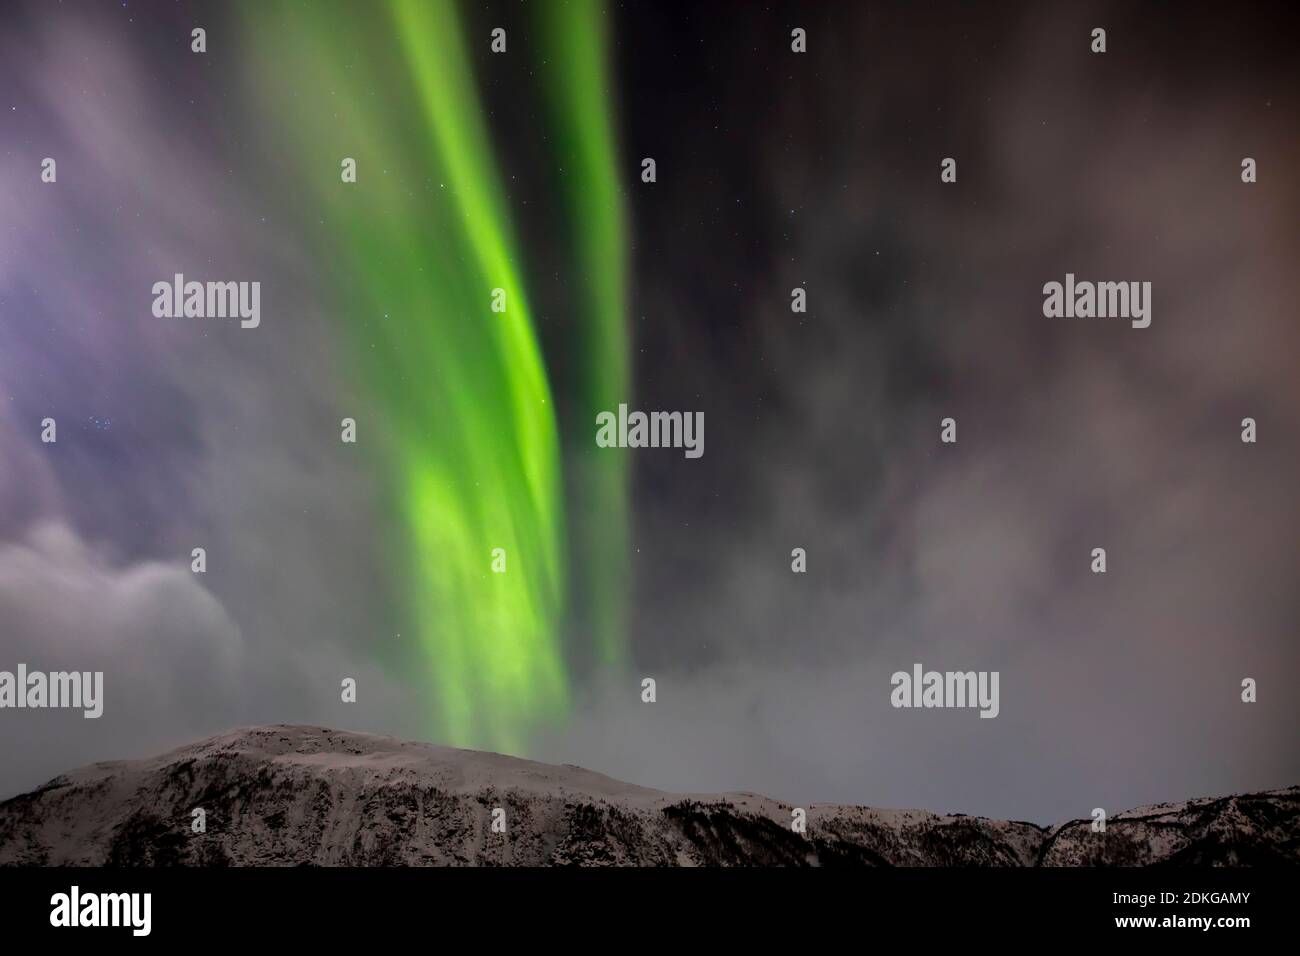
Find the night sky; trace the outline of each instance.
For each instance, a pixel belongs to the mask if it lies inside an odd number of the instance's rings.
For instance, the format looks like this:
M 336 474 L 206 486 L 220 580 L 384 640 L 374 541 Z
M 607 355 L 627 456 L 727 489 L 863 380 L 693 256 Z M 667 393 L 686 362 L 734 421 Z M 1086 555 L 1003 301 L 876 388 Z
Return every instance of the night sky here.
M 669 791 L 753 790 L 800 804 L 833 801 L 1051 821 L 1153 802 L 1293 785 L 1300 777 L 1295 680 L 1300 669 L 1300 325 L 1296 17 L 1286 4 L 886 4 L 288 3 L 8 3 L 0 30 L 0 668 L 103 670 L 106 713 L 0 710 L 0 797 L 90 761 L 144 755 L 243 724 L 315 723 L 564 761 Z M 1000 714 L 891 708 L 890 675 L 918 663 L 936 670 L 1000 672 Z M 178 272 L 197 280 L 261 281 L 261 323 L 151 315 L 151 285 Z M 705 450 L 596 448 L 594 413 L 617 406 L 705 414 Z M 1152 322 L 1043 316 L 1043 285 L 1070 274 L 1091 281 L 1150 281 Z M 509 573 L 493 575 L 490 551 L 508 539 Z M 511 309 L 493 314 L 488 290 L 505 285 Z M 357 157 L 357 183 L 340 182 L 340 158 Z M 357 419 L 357 444 L 340 442 L 341 418 Z M 57 183 L 40 181 L 42 158 L 57 158 Z M 341 678 L 357 679 L 357 702 L 340 701 Z M 1092 28 L 1107 29 L 1107 52 L 1090 52 Z M 190 549 L 202 546 L 209 570 L 192 574 Z M 1242 418 L 1257 420 L 1258 442 L 1241 442 Z M 194 26 L 207 29 L 207 52 L 190 51 Z M 1257 160 L 1258 182 L 1242 183 L 1242 158 Z M 58 421 L 57 443 L 40 441 L 45 416 Z M 1089 570 L 1095 547 L 1107 549 L 1107 573 Z M 790 51 L 793 28 L 807 30 L 807 53 Z M 1258 702 L 1241 702 L 1244 677 L 1258 681 Z M 940 181 L 943 158 L 957 159 L 957 182 Z M 791 573 L 794 547 L 807 550 L 807 573 Z M 492 28 L 507 30 L 507 52 L 491 52 Z M 957 443 L 939 441 L 946 417 L 957 420 Z M 655 158 L 657 182 L 641 182 L 642 158 Z M 806 289 L 807 312 L 791 312 L 793 288 Z

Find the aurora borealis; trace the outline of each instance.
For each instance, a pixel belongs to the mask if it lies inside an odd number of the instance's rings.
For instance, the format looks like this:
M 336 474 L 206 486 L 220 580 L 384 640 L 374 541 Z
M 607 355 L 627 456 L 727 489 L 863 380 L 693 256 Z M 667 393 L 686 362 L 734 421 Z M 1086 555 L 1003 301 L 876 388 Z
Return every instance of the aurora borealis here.
M 387 429 L 391 493 L 408 540 L 393 562 L 410 598 L 411 627 L 431 678 L 432 728 L 459 744 L 519 750 L 525 729 L 542 717 L 563 717 L 568 703 L 566 652 L 559 630 L 566 617 L 567 546 L 556 405 L 533 325 L 526 276 L 466 51 L 463 27 L 452 2 L 394 2 L 361 32 L 339 28 L 352 17 L 347 4 L 290 13 L 270 28 L 258 18 L 263 5 L 249 5 L 251 34 L 275 38 L 254 78 L 258 89 L 274 90 L 283 109 L 274 122 L 294 140 L 296 162 L 307 165 L 324 156 L 359 154 L 359 189 L 344 189 L 335 177 L 310 177 L 332 234 L 341 237 L 344 314 Z M 594 278 L 578 341 L 583 351 L 583 400 L 625 394 L 627 380 L 621 294 L 623 249 L 608 108 L 595 91 L 605 84 L 602 16 L 594 2 L 541 8 L 546 55 L 575 67 L 549 84 L 560 129 L 557 142 L 577 156 L 571 209 L 579 274 Z M 624 542 L 624 469 L 588 465 L 595 520 L 587 522 L 584 555 L 595 559 L 593 631 L 607 661 L 621 653 L 619 562 Z M 353 81 L 335 103 L 337 121 L 303 117 L 295 94 L 312 85 L 326 85 L 342 64 Z M 375 110 L 366 91 L 410 87 L 409 114 Z M 489 557 L 503 548 L 507 573 L 489 573 Z M 490 292 L 504 290 L 505 311 L 490 311 Z M 282 49 L 285 36 L 301 37 L 292 50 Z M 396 123 L 398 115 L 419 116 L 419 123 Z M 297 66 L 283 70 L 286 53 Z
M 1 712 L 5 794 L 95 760 L 150 754 L 237 726 L 290 723 L 336 727 L 575 764 L 639 784 L 691 793 L 746 789 L 785 799 L 912 807 L 1051 821 L 1106 807 L 1293 784 L 1296 702 L 1268 677 L 1295 671 L 1297 531 L 1296 213 L 1293 57 L 1281 4 L 1222 22 L 1190 7 L 1147 18 L 1123 6 L 1051 10 L 1024 1 L 983 4 L 692 4 L 588 0 L 12 1 L 0 24 L 0 670 L 104 672 L 103 717 Z M 890 675 L 920 662 L 937 672 L 999 673 L 998 718 L 890 708 Z M 1157 307 L 1149 327 L 1043 315 L 1042 287 L 1067 275 L 1149 283 Z M 178 275 L 199 283 L 258 283 L 260 322 L 153 312 L 153 287 Z M 707 424 L 708 449 L 601 446 L 597 423 L 623 409 Z M 1111 50 L 1093 55 L 1087 37 L 1104 13 Z M 1260 678 L 1257 704 L 1238 700 L 1243 677 Z M 1092 548 L 1107 548 L 1108 573 L 1088 572 Z M 1258 443 L 1239 440 L 1244 416 L 1258 421 Z M 1258 182 L 1239 178 L 1243 156 L 1258 161 Z

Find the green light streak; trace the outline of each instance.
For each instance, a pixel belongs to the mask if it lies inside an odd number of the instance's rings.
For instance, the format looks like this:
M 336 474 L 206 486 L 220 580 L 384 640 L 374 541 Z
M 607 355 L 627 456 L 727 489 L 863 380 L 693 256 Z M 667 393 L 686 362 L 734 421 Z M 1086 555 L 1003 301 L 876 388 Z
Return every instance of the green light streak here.
M 411 682 L 429 689 L 429 733 L 448 743 L 519 752 L 532 729 L 567 715 L 570 690 L 560 626 L 566 619 L 566 526 L 557 415 L 531 314 L 525 279 L 456 7 L 448 0 L 392 0 L 371 4 L 251 0 L 243 8 L 252 95 L 268 105 L 267 145 L 285 164 L 287 185 L 305 189 L 299 218 L 318 227 L 334 287 L 321 333 L 340 327 L 373 421 L 358 419 L 366 454 L 384 474 L 396 538 L 382 542 L 392 556 L 389 578 L 399 582 L 403 641 L 414 633 L 419 652 Z M 544 91 L 552 111 L 574 248 L 574 286 L 584 289 L 579 337 L 584 369 L 571 450 L 583 512 L 575 525 L 575 551 L 583 556 L 582 619 L 604 663 L 622 660 L 627 549 L 627 470 L 622 455 L 596 455 L 593 414 L 627 398 L 623 205 L 618 194 L 613 133 L 606 106 L 605 24 L 593 3 L 574 5 L 542 4 L 542 51 L 508 53 L 549 58 Z M 357 183 L 345 185 L 338 174 L 343 156 L 357 159 Z M 492 548 L 506 549 L 508 572 L 492 573 Z M 491 292 L 505 289 L 507 312 L 490 311 Z
M 594 422 L 597 411 L 615 408 L 629 397 L 629 347 L 626 329 L 626 225 L 613 122 L 607 102 L 612 81 L 608 61 L 608 23 L 595 0 L 574 0 L 568 3 L 543 3 L 538 6 L 545 88 L 574 245 L 573 286 L 583 291 L 583 375 L 573 449 L 570 454 L 581 509 L 575 517 L 576 549 L 588 570 L 584 592 L 587 619 L 578 626 L 590 633 L 599 660 L 608 666 L 624 663 L 629 543 L 627 456 L 594 447 Z

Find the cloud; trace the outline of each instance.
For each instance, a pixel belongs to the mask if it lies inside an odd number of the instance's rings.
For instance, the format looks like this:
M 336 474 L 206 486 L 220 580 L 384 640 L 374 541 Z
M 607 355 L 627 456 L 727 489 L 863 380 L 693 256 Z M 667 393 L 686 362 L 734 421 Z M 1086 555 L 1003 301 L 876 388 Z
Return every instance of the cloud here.
M 144 756 L 237 726 L 274 722 L 318 724 L 418 735 L 420 699 L 374 664 L 326 641 L 308 649 L 277 642 L 254 643 L 186 563 L 115 562 L 111 548 L 86 542 L 64 524 L 48 523 L 36 527 L 22 540 L 0 544 L 1 669 L 13 672 L 21 662 L 31 671 L 103 671 L 103 716 L 87 720 L 80 710 L 4 710 L 0 715 L 6 731 L 0 738 L 0 798 L 29 789 L 60 773 L 96 760 Z M 360 691 L 357 704 L 343 704 L 339 690 L 343 676 L 355 677 Z
M 0 716 L 7 728 L 0 746 L 0 764 L 6 768 L 0 789 L 7 793 L 34 785 L 59 772 L 111 754 L 141 754 L 212 729 L 214 717 L 236 723 L 245 704 L 243 679 L 249 650 L 236 624 L 187 566 L 154 562 L 116 565 L 106 551 L 84 542 L 64 524 L 38 525 L 24 540 L 0 544 L 0 618 L 5 628 L 1 669 L 13 672 L 19 662 L 39 671 L 71 670 L 104 672 L 104 715 L 88 720 L 80 712 L 7 710 Z
M 669 375 L 644 359 L 637 371 L 650 407 L 704 407 L 711 452 L 697 464 L 638 458 L 638 667 L 659 681 L 660 703 L 641 704 L 635 679 L 600 688 L 582 703 L 569 738 L 548 740 L 546 751 L 651 785 L 690 789 L 750 787 L 796 801 L 849 800 L 1051 820 L 1106 807 L 1291 784 L 1300 768 L 1289 734 L 1300 712 L 1284 689 L 1252 706 L 1239 702 L 1241 677 L 1296 672 L 1294 571 L 1300 556 L 1294 427 L 1300 420 L 1300 385 L 1289 362 L 1300 342 L 1290 307 L 1296 195 L 1290 176 L 1259 190 L 1238 180 L 1240 155 L 1293 156 L 1295 136 L 1264 104 L 1271 81 L 1212 83 L 1189 112 L 1185 83 L 1206 65 L 1185 50 L 1149 43 L 1139 24 L 1112 22 L 1148 59 L 1089 60 L 1077 16 L 981 18 L 933 34 L 921 21 L 844 22 L 809 30 L 835 49 L 782 69 L 779 90 L 718 93 L 733 108 L 686 134 L 662 116 L 660 153 L 689 141 L 689 155 L 662 155 L 661 166 L 699 180 L 639 208 L 640 310 L 656 318 L 637 345 L 679 341 Z M 1002 715 L 982 722 L 971 712 L 891 710 L 889 675 L 918 661 L 938 669 L 1000 670 Z M 1043 318 L 1041 286 L 1065 275 L 1154 282 L 1154 324 Z M 680 63 L 681 83 L 753 84 L 752 74 L 706 61 L 701 79 Z M 1271 422 L 1269 442 L 1241 443 L 1241 418 Z M 958 156 L 958 184 L 939 184 L 939 159 Z M 939 420 L 958 419 L 958 445 L 939 444 Z M 808 549 L 808 575 L 791 574 L 789 550 Z M 808 289 L 808 315 L 789 312 L 793 287 Z M 1109 573 L 1091 574 L 1090 550 L 1107 548 Z M 722 177 L 699 156 L 737 156 Z M 920 49 L 943 64 L 932 71 L 912 63 Z M 755 17 L 746 28 L 761 36 L 777 25 Z M 701 215 L 701 192 L 718 201 Z

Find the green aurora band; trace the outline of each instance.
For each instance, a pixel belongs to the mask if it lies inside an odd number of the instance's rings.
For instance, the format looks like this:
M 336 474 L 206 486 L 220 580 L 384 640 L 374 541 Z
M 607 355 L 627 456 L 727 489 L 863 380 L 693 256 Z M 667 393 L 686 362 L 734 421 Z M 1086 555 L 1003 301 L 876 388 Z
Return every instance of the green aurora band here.
M 252 90 L 272 111 L 271 136 L 294 172 L 306 170 L 307 198 L 337 282 L 330 315 L 346 330 L 363 393 L 383 420 L 382 469 L 403 541 L 390 560 L 402 597 L 403 636 L 415 632 L 419 673 L 405 676 L 430 691 L 429 732 L 450 744 L 519 752 L 535 726 L 564 719 L 571 702 L 569 658 L 587 656 L 608 667 L 623 663 L 627 552 L 627 470 L 622 457 L 594 455 L 594 413 L 627 395 L 628 363 L 624 319 L 626 246 L 612 122 L 604 98 L 609 82 L 605 17 L 592 2 L 538 4 L 540 49 L 526 53 L 545 65 L 544 92 L 553 122 L 567 215 L 571 217 L 573 287 L 583 289 L 576 335 L 583 370 L 575 402 L 570 493 L 583 501 L 573 546 L 586 573 L 581 591 L 571 591 L 558 411 L 533 322 L 522 266 L 457 8 L 448 0 L 393 0 L 373 4 L 252 2 L 242 8 L 251 59 Z M 340 182 L 341 158 L 357 160 L 357 183 Z M 506 550 L 507 573 L 491 573 L 494 548 Z M 491 311 L 492 289 L 505 290 L 505 314 Z M 584 639 L 567 647 L 561 636 L 573 621 Z
M 550 67 L 544 73 L 555 143 L 564 170 L 563 191 L 574 232 L 573 285 L 587 294 L 581 309 L 584 330 L 580 414 L 573 430 L 577 436 L 575 453 L 570 455 L 581 509 L 574 523 L 587 564 L 586 619 L 577 626 L 592 637 L 596 661 L 616 667 L 625 663 L 623 636 L 626 624 L 629 536 L 627 459 L 596 449 L 591 431 L 596 411 L 614 408 L 627 397 L 630 378 L 626 324 L 626 228 L 614 132 L 606 101 L 610 82 L 608 25 L 592 2 L 537 4 L 543 20 L 540 32 Z

